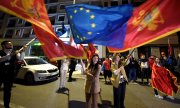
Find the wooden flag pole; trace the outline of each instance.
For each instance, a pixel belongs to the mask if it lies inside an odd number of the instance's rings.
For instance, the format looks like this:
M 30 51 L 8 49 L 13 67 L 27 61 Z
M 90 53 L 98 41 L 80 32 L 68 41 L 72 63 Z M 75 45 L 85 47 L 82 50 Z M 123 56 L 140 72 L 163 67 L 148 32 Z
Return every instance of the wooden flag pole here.
M 37 38 L 34 38 L 31 40 L 25 45 L 18 50 L 17 53 L 21 52 L 24 48 L 25 47 L 27 46 L 35 40 Z
M 130 57 L 133 53 L 135 51 L 135 47 L 130 53 L 125 61 L 125 65 L 126 64 Z

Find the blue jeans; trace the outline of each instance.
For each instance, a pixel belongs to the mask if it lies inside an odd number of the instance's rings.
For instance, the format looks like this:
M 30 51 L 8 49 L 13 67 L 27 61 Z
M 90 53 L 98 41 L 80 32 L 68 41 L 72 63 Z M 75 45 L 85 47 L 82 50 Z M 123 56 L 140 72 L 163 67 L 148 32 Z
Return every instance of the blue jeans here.
M 136 80 L 136 68 L 130 68 L 129 71 L 129 81 L 134 80 Z

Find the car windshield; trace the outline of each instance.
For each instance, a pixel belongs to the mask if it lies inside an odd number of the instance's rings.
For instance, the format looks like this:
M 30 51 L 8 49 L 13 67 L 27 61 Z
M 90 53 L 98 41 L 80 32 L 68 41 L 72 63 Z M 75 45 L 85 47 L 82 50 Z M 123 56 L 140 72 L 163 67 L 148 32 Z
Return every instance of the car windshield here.
M 43 64 L 47 64 L 47 62 L 40 58 L 26 58 L 25 60 L 28 65 L 36 65 Z

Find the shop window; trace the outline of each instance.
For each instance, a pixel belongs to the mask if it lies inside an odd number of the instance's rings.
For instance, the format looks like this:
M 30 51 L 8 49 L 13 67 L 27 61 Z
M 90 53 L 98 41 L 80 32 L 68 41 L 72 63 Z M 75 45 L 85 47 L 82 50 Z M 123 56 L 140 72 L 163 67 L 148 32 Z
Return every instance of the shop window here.
M 17 19 L 9 19 L 8 22 L 8 27 L 15 27 L 15 26 Z
M 7 29 L 5 34 L 5 38 L 12 38 L 12 37 L 14 33 L 14 29 Z
M 55 6 L 49 6 L 48 11 L 48 13 L 56 13 L 57 11 L 57 5 Z
M 24 29 L 22 38 L 29 38 L 31 32 L 31 28 L 28 28 Z

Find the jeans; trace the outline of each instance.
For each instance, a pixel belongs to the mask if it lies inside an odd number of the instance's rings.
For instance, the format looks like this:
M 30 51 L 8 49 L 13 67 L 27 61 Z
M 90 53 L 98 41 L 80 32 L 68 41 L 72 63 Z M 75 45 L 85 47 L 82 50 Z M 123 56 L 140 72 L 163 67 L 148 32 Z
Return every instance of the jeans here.
M 129 80 L 131 81 L 132 80 L 136 80 L 136 69 L 137 68 L 133 67 L 129 69 Z
M 114 108 L 125 108 L 124 103 L 125 96 L 126 86 L 126 82 L 122 82 L 124 83 L 120 83 L 118 88 L 113 87 L 114 101 Z

